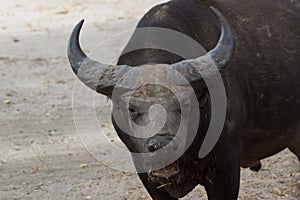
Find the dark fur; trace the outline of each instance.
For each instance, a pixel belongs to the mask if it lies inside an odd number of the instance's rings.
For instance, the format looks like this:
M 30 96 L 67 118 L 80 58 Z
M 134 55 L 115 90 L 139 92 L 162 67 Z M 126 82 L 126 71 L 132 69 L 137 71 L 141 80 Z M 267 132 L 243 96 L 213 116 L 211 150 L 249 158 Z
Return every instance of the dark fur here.
M 201 160 L 197 157 L 209 120 L 210 113 L 208 96 L 205 109 L 201 108 L 205 119 L 201 118 L 201 125 L 197 137 L 192 145 L 180 160 L 184 172 L 180 175 L 183 180 L 176 188 L 167 188 L 155 189 L 160 183 L 148 179 L 148 174 L 139 174 L 140 178 L 153 199 L 161 200 L 176 199 L 185 195 L 193 189 L 199 183 L 205 186 L 209 199 L 237 199 L 239 188 L 240 166 L 251 167 L 255 170 L 260 169 L 259 160 L 272 155 L 288 147 L 300 158 L 300 133 L 298 128 L 300 120 L 300 48 L 300 18 L 299 1 L 292 2 L 285 0 L 223 0 L 218 1 L 202 0 L 174 0 L 167 3 L 159 5 L 151 9 L 139 22 L 138 27 L 162 27 L 179 31 L 193 38 L 208 50 L 212 49 L 216 44 L 220 35 L 220 26 L 217 18 L 209 7 L 211 5 L 218 9 L 226 18 L 233 29 L 236 45 L 233 57 L 229 65 L 222 71 L 222 75 L 226 89 L 228 102 L 226 121 L 221 137 L 212 152 L 205 158 Z M 131 66 L 136 66 L 151 63 L 175 63 L 183 59 L 179 56 L 164 51 L 151 49 L 145 49 L 128 53 L 120 57 L 118 64 L 125 64 Z M 128 136 L 124 133 L 114 124 L 120 137 L 131 151 L 137 151 Z M 196 93 L 203 95 L 198 99 L 202 101 L 208 90 L 195 87 Z M 134 44 L 134 35 L 128 45 Z

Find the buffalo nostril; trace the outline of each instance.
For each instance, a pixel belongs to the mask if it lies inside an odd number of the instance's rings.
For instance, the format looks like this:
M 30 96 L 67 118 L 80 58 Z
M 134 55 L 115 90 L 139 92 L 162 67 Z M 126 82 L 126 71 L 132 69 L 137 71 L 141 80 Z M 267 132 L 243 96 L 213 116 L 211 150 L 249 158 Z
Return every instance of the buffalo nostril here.
M 150 152 L 155 152 L 156 151 L 156 147 L 153 145 L 151 146 L 148 147 L 148 148 Z
M 147 143 L 148 149 L 150 152 L 153 152 L 159 149 L 161 145 L 160 146 L 160 141 L 156 138 L 152 138 L 150 139 L 149 139 Z
M 170 146 L 173 150 L 177 150 L 178 148 L 178 144 L 176 140 L 172 140 L 172 137 L 160 136 L 161 137 L 156 137 L 150 138 L 147 142 L 147 147 L 150 152 L 154 152 L 160 149 L 169 144 L 170 144 Z

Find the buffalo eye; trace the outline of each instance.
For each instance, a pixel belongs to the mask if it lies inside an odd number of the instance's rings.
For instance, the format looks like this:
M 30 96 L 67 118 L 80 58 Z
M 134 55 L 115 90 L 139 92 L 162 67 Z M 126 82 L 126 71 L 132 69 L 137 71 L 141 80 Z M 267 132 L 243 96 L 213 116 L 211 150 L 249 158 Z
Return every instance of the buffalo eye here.
M 128 109 L 130 113 L 134 113 L 137 112 L 136 109 L 132 108 L 133 107 L 129 107 L 129 109 Z
M 134 120 L 138 117 L 139 113 L 138 112 L 135 108 L 129 107 L 128 110 L 131 118 Z

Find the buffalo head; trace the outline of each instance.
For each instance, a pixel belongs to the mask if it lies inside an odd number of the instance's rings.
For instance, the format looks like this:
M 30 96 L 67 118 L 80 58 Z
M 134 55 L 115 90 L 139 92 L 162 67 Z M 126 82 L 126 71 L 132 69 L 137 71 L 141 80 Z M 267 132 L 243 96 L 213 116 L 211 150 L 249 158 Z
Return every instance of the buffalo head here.
M 189 124 L 195 120 L 188 115 L 194 110 L 198 108 L 200 114 L 204 113 L 199 119 L 196 133 L 200 130 L 203 122 L 207 123 L 209 120 L 201 106 L 210 106 L 205 102 L 200 102 L 204 99 L 209 99 L 209 94 L 199 91 L 194 91 L 195 87 L 198 83 L 203 82 L 203 76 L 209 77 L 214 75 L 217 70 L 221 70 L 230 62 L 234 47 L 234 43 L 233 34 L 229 26 L 227 21 L 218 10 L 211 8 L 219 18 L 221 26 L 221 36 L 216 46 L 206 54 L 197 58 L 182 61 L 170 65 L 164 64 L 150 64 L 139 66 L 115 65 L 104 64 L 90 59 L 82 50 L 79 43 L 79 34 L 83 24 L 83 20 L 78 23 L 74 29 L 69 40 L 68 47 L 68 56 L 72 69 L 80 80 L 91 89 L 112 99 L 113 107 L 113 120 L 114 126 L 123 142 L 124 142 L 131 152 L 138 153 L 152 153 L 164 149 L 167 145 L 173 153 L 186 151 L 190 144 L 193 142 L 184 137 L 176 137 L 182 120 L 186 122 L 183 132 L 189 133 Z M 184 162 L 181 162 L 181 155 L 175 155 L 177 159 L 167 165 L 158 167 L 152 166 L 153 162 L 150 165 L 150 169 L 156 169 L 149 172 L 149 177 L 162 184 L 168 184 L 171 179 L 173 184 L 179 185 L 184 179 Z M 149 164 L 143 159 L 137 162 L 138 158 L 133 158 L 137 166 L 140 161 L 142 168 Z M 191 101 L 193 94 L 197 102 Z M 162 151 L 164 155 L 170 151 Z M 154 162 L 161 158 L 155 157 Z

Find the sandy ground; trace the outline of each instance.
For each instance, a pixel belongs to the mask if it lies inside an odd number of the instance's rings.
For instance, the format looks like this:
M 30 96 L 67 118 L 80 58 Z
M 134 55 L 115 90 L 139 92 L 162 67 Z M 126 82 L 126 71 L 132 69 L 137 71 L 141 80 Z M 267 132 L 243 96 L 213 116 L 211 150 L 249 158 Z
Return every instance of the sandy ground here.
M 103 41 L 120 32 L 134 28 L 139 18 L 152 6 L 163 1 L 159 0 L 88 0 L 84 1 L 70 0 L 51 0 L 30 1 L 14 0 L 8 1 L 0 0 L 0 36 L 1 40 L 0 53 L 0 79 L 1 83 L 0 96 L 0 199 L 135 199 L 150 199 L 138 178 L 136 174 L 112 169 L 107 157 L 110 153 L 109 145 L 103 144 L 96 160 L 81 143 L 80 137 L 85 138 L 84 134 L 98 131 L 88 127 L 93 127 L 92 121 L 94 106 L 90 101 L 91 97 L 97 99 L 96 113 L 99 124 L 107 137 L 98 140 L 110 140 L 121 146 L 110 123 L 110 104 L 103 96 L 94 94 L 77 81 L 69 67 L 66 57 L 66 45 L 69 34 L 76 22 L 83 18 L 86 19 L 81 41 L 85 50 L 90 51 Z M 300 199 L 300 165 L 294 155 L 286 150 L 279 154 L 263 161 L 263 169 L 258 173 L 254 173 L 247 169 L 242 169 L 240 199 Z M 126 43 L 121 39 L 113 39 L 98 48 L 101 53 L 96 56 L 103 60 L 111 61 L 114 56 L 119 54 Z M 204 190 L 200 186 L 183 199 L 206 199 Z M 73 119 L 74 113 L 81 113 L 76 122 L 81 127 L 79 135 Z M 76 94 L 72 111 L 72 103 L 73 87 L 77 91 L 83 91 L 82 95 Z M 126 160 L 119 164 L 125 167 L 131 167 L 131 160 Z M 111 162 L 122 162 L 115 160 Z

